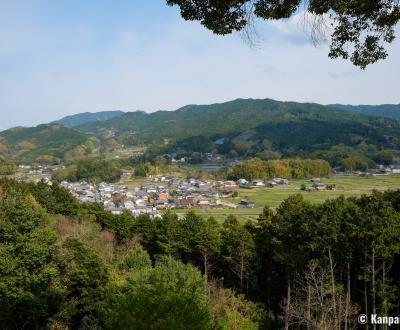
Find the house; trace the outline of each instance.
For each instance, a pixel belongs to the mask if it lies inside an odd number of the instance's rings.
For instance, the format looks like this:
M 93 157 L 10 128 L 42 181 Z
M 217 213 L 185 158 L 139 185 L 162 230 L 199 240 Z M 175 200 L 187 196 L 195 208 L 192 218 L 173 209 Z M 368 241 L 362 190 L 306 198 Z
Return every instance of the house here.
M 222 207 L 226 207 L 235 209 L 239 206 L 233 203 L 227 202 L 222 200 L 218 200 L 217 199 L 216 204 L 222 206 Z
M 202 199 L 197 202 L 198 207 L 203 208 L 210 208 L 211 206 L 210 201 L 206 199 Z
M 321 183 L 317 184 L 315 184 L 312 186 L 316 189 L 315 190 L 319 191 L 323 191 L 326 190 L 327 186 L 325 184 Z
M 146 206 L 146 200 L 141 198 L 139 198 L 135 200 L 135 205 L 138 206 Z
M 128 200 L 124 202 L 124 206 L 126 209 L 130 209 L 131 210 L 135 208 L 135 205 L 133 201 L 129 200 Z
M 246 179 L 242 178 L 238 180 L 237 181 L 237 185 L 247 185 L 249 183 Z
M 112 214 L 117 215 L 121 215 L 123 213 L 124 209 L 121 207 L 110 207 L 106 209 L 112 213 Z
M 176 208 L 185 208 L 189 209 L 193 207 L 194 205 L 193 199 L 191 198 L 181 198 L 177 200 L 176 200 L 175 204 Z
M 400 174 L 400 164 L 391 164 L 391 165 L 386 168 L 390 171 L 390 174 Z
M 255 203 L 251 201 L 244 199 L 239 202 L 239 207 L 246 208 L 253 208 L 255 207 Z
M 271 188 L 276 186 L 277 184 L 275 181 L 271 180 L 267 181 L 265 184 L 266 186 Z
M 280 178 L 274 178 L 271 180 L 277 184 L 282 185 L 288 185 L 289 183 L 290 182 L 286 179 Z
M 129 189 L 126 193 L 126 198 L 134 198 L 135 196 L 135 192 L 130 190 Z
M 228 180 L 224 182 L 224 185 L 227 187 L 236 187 L 237 185 L 235 181 L 231 180 Z
M 261 180 L 253 180 L 252 183 L 253 186 L 260 187 L 264 187 L 265 185 L 263 181 Z
M 168 201 L 168 193 L 164 192 L 163 193 L 159 193 L 158 196 L 158 200 L 163 201 Z
M 234 191 L 232 190 L 225 190 L 221 193 L 221 197 L 227 198 L 232 197 L 233 197 L 234 193 Z
M 168 202 L 159 200 L 155 201 L 154 205 L 157 210 L 166 209 L 168 208 Z

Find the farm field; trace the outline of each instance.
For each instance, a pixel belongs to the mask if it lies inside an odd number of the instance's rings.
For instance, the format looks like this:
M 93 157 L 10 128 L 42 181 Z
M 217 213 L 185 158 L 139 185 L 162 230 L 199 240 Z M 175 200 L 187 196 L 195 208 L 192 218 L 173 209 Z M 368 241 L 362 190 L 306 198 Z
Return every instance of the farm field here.
M 331 199 L 343 195 L 347 197 L 352 196 L 358 196 L 371 193 L 373 190 L 377 190 L 400 189 L 400 175 L 392 175 L 388 176 L 371 176 L 367 177 L 357 176 L 336 176 L 321 180 L 327 184 L 335 184 L 336 188 L 332 191 L 322 191 L 308 192 L 300 191 L 301 184 L 311 184 L 306 180 L 291 180 L 289 185 L 272 188 L 248 189 L 237 189 L 239 196 L 236 198 L 230 198 L 229 201 L 237 203 L 242 199 L 248 199 L 255 202 L 255 208 L 249 209 L 210 209 L 194 210 L 199 214 L 206 216 L 214 216 L 218 221 L 223 221 L 225 217 L 232 214 L 236 216 L 243 221 L 252 220 L 256 219 L 265 205 L 275 208 L 278 207 L 281 202 L 292 194 L 299 193 L 303 195 L 306 200 L 315 203 L 321 203 L 327 199 Z M 184 214 L 188 210 L 177 210 L 177 214 Z

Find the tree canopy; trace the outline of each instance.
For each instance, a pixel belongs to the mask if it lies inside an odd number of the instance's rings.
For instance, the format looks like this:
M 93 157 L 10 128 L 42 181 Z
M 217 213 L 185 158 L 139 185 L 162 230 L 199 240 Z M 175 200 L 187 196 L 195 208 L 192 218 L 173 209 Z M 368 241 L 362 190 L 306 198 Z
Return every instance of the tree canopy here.
M 318 204 L 307 202 L 301 194 L 289 196 L 276 210 L 265 207 L 258 218 L 245 224 L 229 215 L 222 224 L 212 218 L 205 219 L 192 211 L 181 217 L 170 211 L 155 219 L 146 214 L 135 218 L 132 214 L 113 215 L 95 204 L 80 204 L 58 186 L 46 187 L 44 181 L 37 184 L 4 179 L 0 183 L 0 329 L 274 329 L 325 328 L 334 329 L 355 328 L 354 315 L 376 313 L 389 316 L 398 314 L 400 278 L 400 191 L 377 192 L 359 197 L 341 197 Z
M 399 0 L 341 0 L 337 1 L 327 0 L 308 0 L 304 6 L 305 10 L 309 13 L 313 32 L 318 32 L 324 24 L 328 23 L 331 27 L 331 40 L 329 57 L 348 59 L 355 65 L 364 69 L 367 65 L 386 58 L 388 54 L 384 47 L 385 44 L 393 42 L 395 38 L 395 27 L 400 18 Z M 168 5 L 179 5 L 182 17 L 186 20 L 200 21 L 202 25 L 216 34 L 223 35 L 229 34 L 235 31 L 241 31 L 250 26 L 255 18 L 267 20 L 277 20 L 291 17 L 303 8 L 303 1 L 299 0 L 167 0 Z

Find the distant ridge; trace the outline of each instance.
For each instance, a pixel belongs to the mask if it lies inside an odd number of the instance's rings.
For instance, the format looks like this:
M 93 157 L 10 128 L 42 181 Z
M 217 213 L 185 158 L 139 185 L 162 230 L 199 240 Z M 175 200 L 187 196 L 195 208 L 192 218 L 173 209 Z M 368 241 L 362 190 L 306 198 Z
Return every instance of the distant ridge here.
M 185 145 L 184 149 L 193 148 L 193 141 L 188 139 L 195 137 L 204 137 L 212 141 L 225 137 L 225 146 L 228 152 L 236 145 L 246 145 L 246 152 L 256 154 L 259 150 L 263 150 L 263 141 L 268 140 L 272 145 L 274 149 L 284 155 L 297 155 L 309 153 L 339 145 L 354 147 L 361 143 L 375 145 L 382 149 L 397 149 L 400 145 L 400 122 L 391 118 L 386 118 L 369 116 L 344 110 L 338 107 L 326 106 L 314 103 L 283 102 L 270 99 L 238 99 L 227 102 L 205 105 L 188 105 L 174 111 L 159 111 L 151 113 L 137 112 L 128 112 L 122 116 L 105 121 L 86 124 L 75 128 L 80 131 L 101 138 L 115 137 L 125 145 L 145 144 L 150 145 L 161 145 L 166 138 L 171 143 L 184 141 Z
M 98 140 L 84 133 L 72 128 L 57 124 L 42 124 L 35 127 L 15 127 L 0 133 L 0 151 L 5 159 L 23 162 L 36 162 L 53 163 L 63 159 L 71 159 L 85 155 L 89 155 L 94 148 L 98 145 Z
M 393 104 L 371 105 L 349 105 L 337 104 L 333 104 L 330 106 L 354 113 L 365 114 L 363 115 L 382 117 L 395 119 L 400 120 L 400 104 Z
M 361 156 L 371 162 L 380 157 L 379 152 L 396 155 L 400 149 L 400 121 L 396 120 L 400 105 L 360 106 L 333 105 L 329 106 L 312 103 L 282 102 L 269 99 L 237 99 L 228 102 L 205 105 L 188 105 L 174 111 L 160 111 L 149 113 L 138 111 L 133 112 L 111 111 L 92 113 L 84 113 L 66 117 L 51 124 L 28 128 L 17 127 L 0 133 L 0 154 L 14 161 L 29 161 L 46 162 L 76 159 L 98 154 L 102 147 L 115 146 L 146 146 L 153 154 L 178 153 L 185 154 L 217 152 L 243 158 L 261 155 L 265 157 L 317 157 L 328 160 L 332 165 L 337 165 L 339 160 L 350 157 Z M 223 138 L 224 143 L 220 144 L 214 142 Z
M 118 110 L 113 111 L 106 111 L 91 113 L 89 112 L 81 113 L 64 117 L 62 119 L 52 122 L 52 124 L 58 124 L 63 125 L 69 127 L 75 127 L 86 124 L 105 121 L 122 116 L 125 112 Z

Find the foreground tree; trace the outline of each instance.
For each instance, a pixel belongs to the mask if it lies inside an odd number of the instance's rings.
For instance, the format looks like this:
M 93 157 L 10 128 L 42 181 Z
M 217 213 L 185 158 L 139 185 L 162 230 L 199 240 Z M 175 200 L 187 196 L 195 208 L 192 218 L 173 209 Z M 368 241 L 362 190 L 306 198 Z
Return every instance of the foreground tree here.
M 238 329 L 253 330 L 260 329 L 262 318 L 262 309 L 254 303 L 245 299 L 243 295 L 235 295 L 233 291 L 219 287 L 217 283 L 210 283 L 209 288 L 209 302 L 211 314 L 215 329 Z
M 371 308 L 373 314 L 379 313 L 386 314 L 395 306 L 398 301 L 394 292 L 396 286 L 389 286 L 390 280 L 388 275 L 400 251 L 400 214 L 394 210 L 391 203 L 385 200 L 383 194 L 376 191 L 370 196 L 363 196 L 357 201 L 361 208 L 362 212 L 362 237 L 363 247 L 366 257 L 370 264 L 367 268 L 370 274 L 371 288 Z
M 60 285 L 59 274 L 54 258 L 56 247 L 56 233 L 47 226 L 47 217 L 44 211 L 33 198 L 18 191 L 0 193 L 0 329 L 20 329 L 25 328 L 35 329 L 46 323 L 46 319 L 52 315 L 57 309 L 58 301 L 63 290 Z
M 106 293 L 105 289 L 109 278 L 108 270 L 103 262 L 94 249 L 90 248 L 86 243 L 71 237 L 66 239 L 57 256 L 63 286 L 66 290 L 62 305 L 55 319 L 62 324 L 72 328 L 87 329 L 98 329 L 100 325 L 98 317 L 98 309 L 101 303 L 105 298 Z
M 314 37 L 318 38 L 328 20 L 332 29 L 330 50 L 329 57 L 334 58 L 350 59 L 354 65 L 364 68 L 370 64 L 387 57 L 387 53 L 383 46 L 386 43 L 391 43 L 395 37 L 394 29 L 400 18 L 399 0 L 347 0 L 331 1 L 311 0 L 306 2 L 306 12 L 310 14 L 309 19 Z M 267 20 L 277 20 L 291 17 L 298 11 L 303 3 L 301 0 L 167 0 L 167 5 L 176 5 L 180 7 L 182 17 L 186 20 L 194 20 L 199 21 L 208 29 L 217 34 L 224 35 L 237 31 L 241 31 L 250 28 L 255 17 Z
M 253 270 L 252 265 L 254 258 L 255 243 L 251 233 L 247 230 L 245 226 L 241 225 L 237 219 L 233 216 L 228 216 L 223 225 L 221 254 L 223 261 L 231 271 L 236 278 L 231 280 L 235 283 L 237 278 L 238 282 L 238 286 L 241 293 L 244 293 L 244 286 L 246 283 L 248 288 L 248 283 Z M 229 273 L 226 274 L 229 280 Z
M 163 257 L 156 264 L 154 268 L 148 267 L 133 270 L 127 280 L 126 285 L 118 290 L 113 302 L 106 307 L 106 327 L 110 329 L 129 329 L 133 327 L 137 329 L 210 329 L 210 314 L 207 299 L 206 283 L 200 272 L 190 265 L 185 265 L 169 257 Z
M 221 243 L 220 226 L 217 221 L 213 218 L 204 219 L 200 216 L 191 211 L 185 217 L 181 222 L 182 228 L 182 248 L 185 254 L 189 255 L 188 259 L 202 267 L 206 278 L 207 278 L 212 270 L 213 262 L 219 251 Z
M 343 307 L 347 302 L 347 297 L 340 288 L 335 288 L 331 285 L 330 270 L 320 267 L 319 268 L 315 262 L 311 262 L 307 270 L 296 280 L 289 308 L 285 308 L 285 314 L 282 319 L 288 320 L 290 326 L 294 329 L 302 328 L 327 330 L 330 329 L 343 329 L 343 325 L 346 324 L 345 329 L 352 329 L 355 325 L 355 316 L 358 310 L 357 306 L 350 302 L 348 310 L 343 308 L 339 309 L 335 308 L 336 302 Z M 284 307 L 289 304 L 284 300 Z

